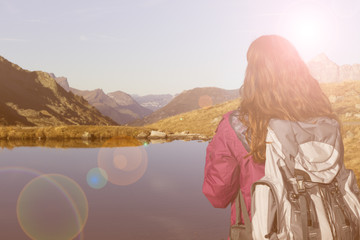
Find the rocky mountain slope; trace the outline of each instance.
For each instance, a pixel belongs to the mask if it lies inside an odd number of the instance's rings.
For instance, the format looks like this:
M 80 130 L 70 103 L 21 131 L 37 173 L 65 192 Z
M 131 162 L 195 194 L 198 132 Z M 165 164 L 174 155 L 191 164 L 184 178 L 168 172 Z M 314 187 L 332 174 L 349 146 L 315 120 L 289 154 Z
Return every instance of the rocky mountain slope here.
M 114 99 L 118 105 L 122 106 L 122 107 L 131 111 L 136 114 L 136 117 L 137 119 L 142 118 L 152 113 L 153 112 L 152 110 L 145 107 L 140 104 L 130 95 L 124 92 L 120 91 L 117 91 L 109 93 L 107 95 Z
M 170 94 L 161 94 L 157 95 L 153 94 L 143 96 L 139 96 L 139 95 L 134 94 L 132 95 L 131 95 L 134 100 L 140 104 L 140 105 L 153 111 L 155 111 L 163 107 L 169 103 L 173 98 L 174 96 Z
M 0 125 L 15 125 L 38 126 L 73 125 L 116 125 L 116 123 L 103 115 L 93 107 L 87 103 L 84 99 L 66 91 L 56 83 L 56 81 L 47 73 L 36 71 L 33 72 L 25 70 L 0 56 Z
M 162 119 L 179 114 L 201 108 L 204 108 L 231 100 L 239 97 L 239 90 L 228 90 L 212 87 L 207 87 L 205 88 L 197 88 L 185 91 L 184 91 L 178 95 L 165 106 L 142 119 L 142 120 L 131 123 L 133 125 L 144 125 L 156 122 Z
M 104 115 L 109 117 L 115 121 L 119 124 L 125 124 L 127 123 L 143 117 L 151 112 L 152 111 L 141 106 L 137 103 L 127 94 L 119 91 L 114 93 L 110 96 L 104 93 L 102 89 L 91 90 L 81 90 L 70 88 L 70 91 L 77 95 L 84 97 L 89 103 L 97 109 Z
M 56 77 L 54 73 L 49 73 L 50 76 L 63 88 L 68 92 L 70 91 L 70 87 L 68 81 L 66 77 Z
M 360 64 L 355 64 L 351 65 L 347 64 L 345 65 L 339 66 L 328 58 L 324 53 L 322 53 L 314 58 L 308 62 L 308 65 L 311 75 L 320 82 L 336 82 L 347 81 L 360 80 Z

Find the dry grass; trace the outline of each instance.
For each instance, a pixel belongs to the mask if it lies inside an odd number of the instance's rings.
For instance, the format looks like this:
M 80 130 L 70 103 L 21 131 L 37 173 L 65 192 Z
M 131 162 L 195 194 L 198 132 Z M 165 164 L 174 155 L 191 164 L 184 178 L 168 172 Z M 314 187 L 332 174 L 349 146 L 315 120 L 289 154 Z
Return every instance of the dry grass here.
M 86 139 L 107 139 L 115 137 L 123 138 L 124 137 L 135 137 L 142 132 L 149 133 L 151 129 L 143 127 L 114 126 L 97 126 L 79 125 L 73 126 L 41 127 L 22 127 L 18 126 L 8 127 L 0 127 L 0 139 L 9 140 L 19 139 L 23 140 L 27 140 L 32 139 L 41 140 L 45 139 L 49 140 Z
M 353 170 L 357 178 L 358 184 L 360 186 L 360 148 L 359 149 L 360 143 L 360 122 L 356 123 L 346 124 L 344 124 L 343 128 L 344 154 L 344 160 L 346 167 Z
M 223 115 L 228 112 L 237 108 L 239 104 L 239 99 L 234 100 L 230 101 L 224 103 L 209 107 L 181 114 L 161 120 L 155 123 L 146 126 L 146 127 L 156 129 L 170 133 L 183 132 L 195 133 L 210 137 L 214 135 L 215 130 Z
M 62 148 L 90 148 L 113 147 L 123 147 L 138 146 L 143 145 L 149 143 L 145 140 L 142 140 L 127 136 L 125 137 L 115 137 L 108 139 L 57 139 L 20 139 L 0 140 L 0 152 L 1 148 L 5 148 L 12 149 L 16 147 L 24 146 L 29 147 L 39 147 Z
M 327 95 L 332 103 L 332 106 L 343 122 L 356 121 L 360 121 L 360 117 L 356 115 L 360 116 L 360 81 L 354 81 L 350 82 L 346 82 L 334 83 L 322 84 L 321 86 L 326 95 Z

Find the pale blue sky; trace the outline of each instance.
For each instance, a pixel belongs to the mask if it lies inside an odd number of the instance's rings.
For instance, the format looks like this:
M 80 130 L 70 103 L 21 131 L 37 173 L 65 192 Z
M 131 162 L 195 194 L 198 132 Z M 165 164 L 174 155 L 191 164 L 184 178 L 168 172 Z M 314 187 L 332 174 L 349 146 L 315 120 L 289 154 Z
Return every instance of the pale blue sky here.
M 323 52 L 338 65 L 360 63 L 360 0 L 322 0 L 315 1 L 293 0 L 114 0 L 0 0 L 0 55 L 28 70 L 38 70 L 55 73 L 56 76 L 66 76 L 71 87 L 86 90 L 101 88 L 106 92 L 121 90 L 131 94 L 140 94 L 179 93 L 184 90 L 198 87 L 213 86 L 228 89 L 239 88 L 242 84 L 246 62 L 246 52 L 249 45 L 255 38 L 265 34 L 279 34 L 291 40 L 306 61 Z

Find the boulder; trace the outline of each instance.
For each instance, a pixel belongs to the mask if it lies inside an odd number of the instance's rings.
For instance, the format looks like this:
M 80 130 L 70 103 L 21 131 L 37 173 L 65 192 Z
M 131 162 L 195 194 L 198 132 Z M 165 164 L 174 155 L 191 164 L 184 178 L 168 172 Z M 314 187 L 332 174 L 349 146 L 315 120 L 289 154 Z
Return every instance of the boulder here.
M 92 139 L 95 137 L 93 135 L 86 131 L 82 134 L 82 139 L 86 140 L 88 139 Z
M 167 134 L 163 132 L 159 131 L 151 131 L 149 136 L 148 137 L 148 138 L 153 139 L 155 139 L 166 138 Z

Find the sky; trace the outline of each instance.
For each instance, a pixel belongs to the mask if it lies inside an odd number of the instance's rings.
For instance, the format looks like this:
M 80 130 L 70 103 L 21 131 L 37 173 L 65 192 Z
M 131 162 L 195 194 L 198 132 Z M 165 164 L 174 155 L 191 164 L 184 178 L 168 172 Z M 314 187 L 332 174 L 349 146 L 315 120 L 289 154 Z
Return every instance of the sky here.
M 261 35 L 274 34 L 280 35 L 290 40 L 298 50 L 305 63 L 322 52 L 338 65 L 360 63 L 360 0 L 319 0 L 315 1 L 295 0 L 114 0 L 0 0 L 0 55 L 23 68 L 32 71 L 38 70 L 66 77 L 71 87 L 83 90 L 103 89 L 106 93 L 120 90 L 130 94 L 174 94 L 197 87 L 218 87 L 226 89 L 237 89 L 242 85 L 246 64 L 246 53 L 251 42 Z

